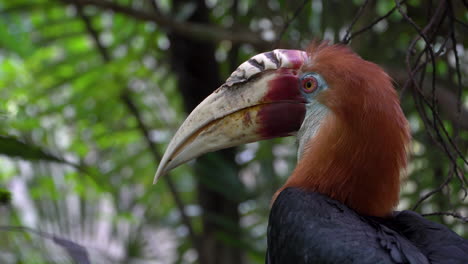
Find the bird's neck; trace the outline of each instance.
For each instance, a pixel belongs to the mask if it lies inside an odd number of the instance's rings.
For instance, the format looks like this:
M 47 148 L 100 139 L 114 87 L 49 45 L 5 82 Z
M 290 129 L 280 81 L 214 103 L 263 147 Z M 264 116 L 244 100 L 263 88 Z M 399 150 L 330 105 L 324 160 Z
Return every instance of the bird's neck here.
M 329 111 L 327 107 L 317 101 L 313 101 L 312 103 L 306 105 L 307 109 L 307 114 L 300 129 L 297 134 L 298 144 L 298 150 L 297 154 L 298 160 L 301 160 L 307 148 L 309 140 L 312 138 L 314 138 L 318 131 L 322 122 L 325 118 Z
M 406 145 L 409 140 L 406 121 L 399 106 L 387 112 L 381 111 L 356 117 L 348 117 L 345 121 L 343 116 L 339 116 L 333 113 L 327 113 L 319 129 L 303 149 L 303 154 L 295 170 L 281 190 L 287 187 L 299 187 L 324 194 L 345 204 L 362 214 L 382 217 L 388 215 L 398 203 L 400 184 L 400 174 L 406 165 Z

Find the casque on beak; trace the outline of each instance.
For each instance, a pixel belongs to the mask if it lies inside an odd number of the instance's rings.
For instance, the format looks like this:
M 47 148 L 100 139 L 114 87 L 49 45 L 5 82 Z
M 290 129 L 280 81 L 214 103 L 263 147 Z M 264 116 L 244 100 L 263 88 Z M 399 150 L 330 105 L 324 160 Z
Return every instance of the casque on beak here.
M 205 153 L 264 139 L 292 135 L 300 128 L 306 111 L 305 100 L 299 89 L 298 74 L 308 55 L 303 51 L 295 50 L 274 50 L 274 51 L 258 54 L 242 64 L 232 74 L 222 86 L 215 91 L 196 107 L 183 123 L 170 142 L 156 172 L 154 183 L 163 175 L 174 168 Z

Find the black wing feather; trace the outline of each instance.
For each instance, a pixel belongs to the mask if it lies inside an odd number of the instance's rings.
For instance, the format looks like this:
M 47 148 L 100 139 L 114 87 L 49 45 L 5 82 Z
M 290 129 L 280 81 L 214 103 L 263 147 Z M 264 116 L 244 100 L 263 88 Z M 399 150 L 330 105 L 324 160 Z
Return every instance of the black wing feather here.
M 344 263 L 393 263 L 409 263 L 413 264 L 430 263 L 424 254 L 426 253 L 398 232 L 384 224 L 377 218 L 365 217 L 361 216 L 346 206 L 337 201 L 318 193 L 304 191 L 298 188 L 287 188 L 281 192 L 274 204 L 270 214 L 268 232 L 268 250 L 265 263 L 272 264 L 279 264 L 294 263 L 298 264 L 321 263 L 325 264 Z M 401 224 L 406 223 L 403 219 L 404 214 L 400 216 Z
M 403 211 L 395 215 L 395 216 L 392 220 L 392 225 L 403 235 L 422 251 L 432 264 L 468 264 L 468 241 L 459 236 L 454 232 L 445 226 L 431 221 L 412 211 Z

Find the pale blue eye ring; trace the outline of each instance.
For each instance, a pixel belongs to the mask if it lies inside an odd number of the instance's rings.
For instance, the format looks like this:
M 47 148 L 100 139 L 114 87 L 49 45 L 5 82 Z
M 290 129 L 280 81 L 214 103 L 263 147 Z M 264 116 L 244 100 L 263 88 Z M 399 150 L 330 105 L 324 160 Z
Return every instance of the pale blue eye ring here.
M 317 90 L 318 86 L 318 84 L 317 80 L 313 76 L 309 75 L 302 79 L 301 84 L 302 90 L 307 93 L 311 93 Z

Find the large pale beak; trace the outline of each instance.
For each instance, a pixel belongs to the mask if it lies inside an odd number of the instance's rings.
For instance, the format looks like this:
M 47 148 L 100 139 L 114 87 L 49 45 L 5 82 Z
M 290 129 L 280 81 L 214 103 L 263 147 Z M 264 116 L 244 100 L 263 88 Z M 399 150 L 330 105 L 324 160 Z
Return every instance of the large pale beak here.
M 304 98 L 299 89 L 298 73 L 307 58 L 306 52 L 295 50 L 276 50 L 260 54 L 243 63 L 220 88 L 215 91 L 196 107 L 183 123 L 170 142 L 157 170 L 154 181 L 174 168 L 205 153 L 264 139 L 292 135 L 300 128 L 306 111 Z

